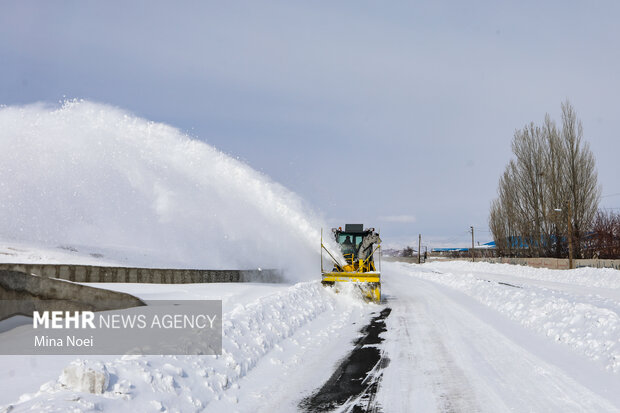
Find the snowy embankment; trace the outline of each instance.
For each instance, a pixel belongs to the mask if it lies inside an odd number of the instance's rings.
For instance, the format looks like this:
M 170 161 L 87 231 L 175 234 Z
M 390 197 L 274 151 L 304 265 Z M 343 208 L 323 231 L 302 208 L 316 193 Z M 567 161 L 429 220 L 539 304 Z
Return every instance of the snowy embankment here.
M 567 346 L 574 351 L 589 358 L 610 371 L 620 374 L 620 270 L 584 268 L 575 270 L 551 270 L 501 264 L 454 262 L 419 264 L 397 264 L 410 275 L 448 286 L 472 297 L 535 332 Z
M 262 385 L 278 378 L 277 366 L 292 355 L 297 368 L 302 368 L 307 348 L 315 349 L 334 340 L 348 343 L 355 331 L 351 324 L 367 315 L 372 306 L 325 289 L 317 281 L 290 286 L 270 287 L 276 290 L 244 304 L 244 299 L 224 299 L 223 350 L 221 356 L 125 356 L 118 359 L 101 357 L 73 361 L 61 372 L 57 372 L 59 378 L 43 384 L 37 392 L 22 395 L 17 402 L 11 403 L 9 411 L 39 411 L 52 412 L 100 410 L 119 411 L 196 411 L 216 402 L 219 406 L 228 405 L 238 406 L 240 381 L 262 363 Z M 243 394 L 247 400 L 261 381 L 253 380 L 254 384 L 244 385 Z M 159 293 L 152 287 L 142 298 L 162 298 L 163 290 Z M 89 387 L 101 390 L 101 395 L 86 391 Z M 332 357 L 321 352 L 313 355 L 322 359 Z M 37 358 L 37 362 L 45 369 L 46 358 Z M 245 291 L 241 294 L 254 298 L 251 291 Z M 235 287 L 225 286 L 226 291 L 230 292 Z M 278 389 L 272 389 L 272 393 L 278 395 Z
M 590 287 L 599 287 L 609 289 L 620 289 L 620 271 L 609 268 L 591 268 L 587 267 L 574 269 L 569 271 L 541 268 L 537 268 L 526 266 L 517 266 L 510 264 L 499 264 L 484 262 L 456 261 L 448 261 L 446 262 L 429 262 L 425 267 L 435 268 L 439 271 L 447 272 L 452 271 L 461 272 L 466 271 L 480 273 L 487 273 L 501 275 L 514 276 L 539 281 L 544 281 Z

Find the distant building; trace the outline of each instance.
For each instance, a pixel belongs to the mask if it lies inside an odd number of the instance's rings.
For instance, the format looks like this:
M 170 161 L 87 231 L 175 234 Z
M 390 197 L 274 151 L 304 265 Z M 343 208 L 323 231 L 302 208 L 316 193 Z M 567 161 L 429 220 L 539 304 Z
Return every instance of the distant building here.
M 471 248 L 467 247 L 444 247 L 440 248 L 435 248 L 431 249 L 431 253 L 435 255 L 454 257 L 467 257 L 471 256 Z M 491 257 L 495 255 L 496 246 L 494 241 L 483 244 L 474 247 L 475 256 L 480 257 Z

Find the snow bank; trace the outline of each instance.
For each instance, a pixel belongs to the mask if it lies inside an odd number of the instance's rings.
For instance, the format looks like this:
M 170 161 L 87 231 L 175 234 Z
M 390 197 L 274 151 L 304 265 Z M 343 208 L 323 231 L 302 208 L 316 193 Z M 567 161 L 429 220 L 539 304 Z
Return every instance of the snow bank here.
M 147 121 L 110 106 L 84 101 L 67 101 L 59 108 L 39 104 L 20 107 L 0 107 L 0 241 L 12 240 L 46 246 L 105 251 L 106 258 L 128 261 L 135 266 L 159 266 L 212 268 L 250 268 L 263 267 L 296 268 L 288 274 L 296 280 L 314 278 L 318 258 L 321 221 L 305 207 L 298 196 L 242 163 L 204 143 L 190 138 L 171 126 Z
M 482 262 L 458 261 L 448 261 L 444 262 L 430 262 L 424 265 L 427 268 L 434 268 L 441 271 L 470 271 L 480 273 L 489 273 L 507 275 L 517 275 L 522 278 L 562 283 L 592 287 L 615 288 L 620 288 L 620 271 L 609 268 L 580 268 L 569 271 L 540 268 L 536 268 L 527 266 L 517 266 L 510 264 L 505 264 Z
M 611 288 L 617 288 L 617 279 L 619 271 L 592 268 L 566 271 L 539 269 L 516 266 L 481 263 L 453 262 L 420 265 L 399 264 L 411 275 L 451 287 L 472 297 L 518 322 L 524 326 L 565 345 L 599 363 L 607 369 L 616 373 L 620 372 L 620 302 L 591 294 L 578 295 L 573 293 L 546 288 L 530 284 L 510 285 L 484 279 L 484 273 L 499 273 L 537 280 L 552 281 Z
M 224 314 L 223 327 L 223 351 L 221 356 L 125 356 L 120 359 L 100 363 L 77 361 L 69 365 L 58 380 L 45 383 L 37 393 L 23 395 L 18 402 L 12 405 L 12 412 L 25 411 L 50 412 L 104 410 L 113 411 L 196 411 L 208 406 L 212 401 L 230 398 L 226 390 L 239 388 L 238 382 L 256 367 L 258 363 L 285 340 L 327 311 L 336 314 L 357 311 L 369 305 L 361 301 L 337 295 L 321 286 L 319 281 L 295 285 L 247 304 L 239 304 Z M 108 384 L 100 385 L 102 377 L 96 375 L 103 372 L 108 375 Z M 329 331 L 314 330 L 314 334 L 330 335 Z M 97 383 L 94 389 L 103 389 L 102 395 L 92 389 L 92 382 Z

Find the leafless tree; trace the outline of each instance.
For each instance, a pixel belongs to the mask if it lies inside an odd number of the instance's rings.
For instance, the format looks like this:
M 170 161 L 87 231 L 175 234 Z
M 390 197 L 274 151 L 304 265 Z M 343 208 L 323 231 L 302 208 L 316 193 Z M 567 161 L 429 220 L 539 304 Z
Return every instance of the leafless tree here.
M 402 257 L 413 257 L 415 251 L 414 250 L 411 246 L 407 246 L 403 249 L 402 253 Z
M 585 237 L 584 250 L 584 255 L 588 258 L 615 259 L 620 258 L 620 213 L 616 213 L 612 211 L 599 210 L 593 221 L 591 229 Z
M 573 231 L 573 243 L 575 247 L 575 256 L 579 257 L 581 253 L 581 243 L 584 233 L 590 226 L 598 209 L 598 205 L 600 198 L 600 188 L 597 183 L 597 173 L 595 167 L 595 160 L 587 142 L 582 142 L 583 136 L 582 122 L 577 119 L 576 114 L 571 104 L 567 100 L 562 106 L 562 129 L 561 138 L 563 145 L 565 160 L 563 165 L 564 185 L 564 202 L 566 213 L 570 212 L 571 216 L 566 220 L 571 219 Z
M 587 143 L 583 142 L 583 130 L 569 101 L 562 104 L 562 128 L 560 132 L 547 114 L 541 127 L 531 123 L 515 133 L 512 143 L 513 156 L 499 182 L 498 197 L 490 206 L 489 225 L 501 254 L 512 256 L 559 256 L 565 254 L 568 234 L 568 220 L 571 220 L 575 256 L 580 256 L 581 250 L 579 241 L 583 239 L 584 229 L 589 228 L 596 212 L 600 195 L 594 158 Z

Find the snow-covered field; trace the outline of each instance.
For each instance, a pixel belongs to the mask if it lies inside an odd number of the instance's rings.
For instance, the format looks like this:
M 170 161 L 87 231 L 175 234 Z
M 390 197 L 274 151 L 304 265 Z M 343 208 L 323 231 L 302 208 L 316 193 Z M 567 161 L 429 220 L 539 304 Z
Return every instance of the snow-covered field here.
M 130 251 L 121 255 L 114 251 L 110 255 L 106 249 L 94 247 L 85 247 L 57 245 L 53 246 L 42 244 L 38 244 L 31 242 L 20 242 L 12 240 L 13 241 L 0 241 L 0 263 L 22 264 L 62 264 L 108 266 L 135 266 L 136 261 Z
M 389 360 L 373 402 L 385 411 L 404 412 L 484 411 L 587 412 L 620 411 L 620 372 L 618 366 L 620 344 L 618 271 L 597 269 L 549 270 L 499 264 L 446 262 L 423 264 L 384 263 L 384 302 L 381 306 L 362 302 L 349 294 L 334 294 L 314 282 L 285 285 L 244 284 L 170 285 L 105 284 L 100 286 L 129 292 L 146 299 L 177 298 L 224 299 L 224 351 L 222 356 L 188 356 L 94 357 L 84 363 L 107 373 L 109 383 L 103 395 L 78 392 L 63 386 L 62 370 L 72 362 L 70 357 L 2 357 L 3 374 L 0 380 L 2 404 L 15 406 L 11 411 L 86 411 L 97 409 L 108 411 L 297 411 L 300 402 L 328 379 L 338 361 L 348 353 L 362 326 L 383 307 L 391 308 L 381 346 L 383 356 Z

